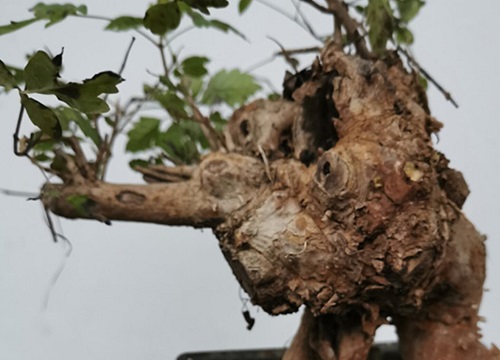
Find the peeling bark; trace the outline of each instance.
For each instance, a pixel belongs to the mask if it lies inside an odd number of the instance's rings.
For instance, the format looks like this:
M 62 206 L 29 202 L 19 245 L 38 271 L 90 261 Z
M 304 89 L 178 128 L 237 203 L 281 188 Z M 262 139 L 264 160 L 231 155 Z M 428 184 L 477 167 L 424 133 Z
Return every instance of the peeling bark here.
M 335 51 L 334 47 L 326 47 L 309 80 L 293 93 L 294 102 L 257 100 L 234 113 L 226 131 L 228 153 L 206 154 L 197 168 L 186 173 L 157 167 L 142 172 L 152 180 L 169 182 L 149 185 L 117 185 L 88 181 L 45 186 L 42 195 L 45 206 L 58 215 L 73 218 L 137 221 L 213 228 L 222 251 L 237 278 L 254 303 L 273 315 L 293 312 L 303 305 L 307 307 L 301 326 L 284 359 L 366 360 L 377 327 L 390 321 L 397 325 L 403 359 L 463 360 L 468 359 L 500 359 L 499 350 L 489 350 L 481 344 L 477 324 L 485 272 L 484 239 L 462 213 L 460 209 L 468 194 L 468 189 L 460 172 L 449 168 L 445 157 L 432 148 L 431 135 L 442 127 L 430 114 L 416 75 L 407 71 L 395 53 L 383 61 L 368 60 Z M 324 146 L 307 140 L 307 123 L 334 129 L 335 142 Z M 316 96 L 325 80 L 329 87 L 325 101 L 314 102 L 321 116 L 310 119 L 310 110 L 304 111 L 309 98 Z M 88 199 L 83 213 L 67 199 L 79 194 Z M 304 149 L 316 155 L 310 162 L 300 158 Z

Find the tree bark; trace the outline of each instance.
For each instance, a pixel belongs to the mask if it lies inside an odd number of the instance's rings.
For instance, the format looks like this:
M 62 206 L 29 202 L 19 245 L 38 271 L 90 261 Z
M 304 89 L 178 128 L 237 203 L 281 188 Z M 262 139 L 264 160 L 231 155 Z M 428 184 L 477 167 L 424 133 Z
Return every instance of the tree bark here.
M 272 315 L 294 312 L 303 304 L 307 307 L 300 329 L 284 359 L 366 360 L 377 326 L 391 321 L 398 327 L 403 359 L 500 359 L 497 349 L 489 350 L 481 344 L 477 324 L 485 272 L 484 239 L 460 211 L 468 190 L 461 173 L 449 168 L 445 156 L 433 149 L 431 137 L 442 126 L 430 114 L 417 74 L 407 71 L 395 52 L 383 60 L 369 60 L 347 55 L 327 46 L 313 68 L 311 78 L 293 93 L 293 102 L 260 100 L 238 110 L 230 121 L 226 133 L 228 153 L 209 153 L 187 179 L 168 175 L 169 169 L 157 170 L 156 179 L 167 179 L 168 184 L 136 185 L 114 185 L 87 180 L 46 185 L 42 193 L 44 205 L 58 215 L 73 218 L 154 222 L 169 225 L 186 225 L 213 228 L 222 251 L 238 280 L 254 302 Z M 77 207 L 74 199 L 84 199 Z M 147 176 L 156 178 L 152 169 Z

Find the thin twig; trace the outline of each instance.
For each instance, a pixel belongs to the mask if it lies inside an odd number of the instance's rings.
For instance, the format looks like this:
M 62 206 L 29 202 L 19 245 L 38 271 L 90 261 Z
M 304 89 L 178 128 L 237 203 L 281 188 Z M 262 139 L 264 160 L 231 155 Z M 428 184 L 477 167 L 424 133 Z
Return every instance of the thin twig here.
M 274 181 L 270 171 L 269 163 L 266 155 L 261 145 L 259 143 L 257 147 L 265 166 L 265 171 L 268 178 L 272 183 Z
M 338 19 L 345 29 L 348 39 L 353 42 L 359 55 L 364 58 L 372 58 L 373 56 L 369 50 L 363 37 L 360 35 L 358 30 L 359 26 L 357 22 L 350 16 L 347 9 L 341 0 L 327 0 L 328 8 L 318 4 L 313 0 L 301 0 L 323 13 L 332 14 Z
M 38 161 L 35 160 L 32 156 L 28 155 L 25 156 L 31 161 L 31 162 L 34 166 L 38 168 L 44 177 L 47 182 L 50 180 L 48 176 L 47 177 L 47 173 L 52 174 L 56 174 L 56 172 L 54 170 L 40 165 Z
M 22 197 L 30 199 L 34 199 L 39 197 L 39 194 L 37 193 L 26 192 L 22 191 L 12 190 L 1 188 L 0 189 L 0 193 L 1 193 L 7 196 Z
M 67 249 L 61 262 L 51 279 L 48 287 L 44 296 L 42 306 L 42 310 L 46 310 L 49 302 L 52 291 L 57 282 L 65 267 L 66 261 L 69 257 L 73 249 L 72 245 L 68 238 L 61 234 L 57 233 L 53 227 L 54 226 L 52 220 L 51 220 L 49 211 L 45 208 L 45 212 L 47 220 L 48 226 L 51 227 L 51 231 L 53 238 L 55 235 L 55 243 L 58 238 L 62 239 L 65 243 L 67 245 Z
M 194 100 L 190 94 L 185 97 L 190 107 L 193 112 L 193 120 L 199 123 L 204 134 L 210 146 L 211 150 L 215 151 L 219 151 L 226 148 L 224 141 L 220 138 L 218 133 L 212 126 L 208 118 L 203 115 L 194 101 Z
M 290 55 L 291 55 L 277 40 L 273 38 L 268 36 L 268 40 L 269 39 L 275 43 L 281 50 L 280 53 L 285 59 L 288 64 L 292 67 L 296 74 L 298 71 L 298 70 L 294 60 Z
M 187 180 L 193 177 L 193 175 L 197 167 L 192 165 L 182 165 L 173 167 L 169 166 L 161 165 L 152 165 L 148 167 L 153 170 L 165 173 Z
M 290 54 L 288 55 L 295 54 L 305 54 L 315 52 L 320 52 L 322 48 L 313 46 L 313 47 L 298 48 L 294 49 L 289 49 L 285 50 L 286 54 Z M 284 55 L 284 52 L 282 51 L 275 53 L 275 55 Z
M 333 11 L 330 9 L 321 5 L 317 4 L 315 1 L 311 0 L 300 0 L 310 5 L 316 9 L 323 13 L 332 14 L 333 14 Z
M 96 180 L 95 172 L 94 171 L 89 164 L 84 154 L 79 142 L 77 138 L 72 136 L 63 140 L 70 146 L 73 151 L 75 155 L 75 163 L 78 169 L 80 174 L 86 179 L 91 180 Z
M 169 42 L 171 43 L 178 38 L 188 32 L 194 29 L 196 29 L 196 26 L 190 26 L 186 28 L 178 31 L 178 32 L 169 37 Z
M 250 73 L 260 68 L 261 67 L 266 65 L 272 62 L 276 59 L 276 55 L 274 53 L 273 55 L 265 59 L 261 60 L 245 69 L 244 70 L 245 73 Z
M 54 224 L 50 215 L 50 211 L 44 205 L 44 208 L 47 224 L 49 228 L 54 242 L 57 243 L 57 233 L 55 229 Z
M 161 55 L 161 59 L 164 72 L 164 74 L 167 78 L 168 76 L 169 71 L 165 55 L 165 46 L 162 39 L 157 45 Z
M 302 21 L 302 22 L 307 29 L 310 33 L 311 35 L 317 39 L 319 39 L 321 38 L 317 35 L 312 26 L 308 20 L 303 13 L 298 2 L 296 1 L 292 1 L 292 4 L 295 8 L 297 14 L 300 18 Z
M 14 135 L 13 134 L 14 143 L 13 141 L 13 146 L 14 154 L 17 156 L 26 156 L 29 150 L 29 146 L 27 146 L 25 150 L 24 148 L 21 152 L 18 148 L 19 138 L 19 134 L 21 126 L 23 116 L 24 112 L 24 107 L 22 104 L 19 113 L 17 122 Z M 28 144 L 30 143 L 29 141 Z
M 172 167 L 162 166 L 160 169 L 157 164 L 156 168 L 152 166 L 153 167 L 148 167 L 138 166 L 133 169 L 137 171 L 144 175 L 144 177 L 157 182 L 165 182 L 174 183 L 181 182 L 189 180 L 190 176 L 189 177 L 182 173 L 176 173 L 175 170 L 178 167 Z
M 94 15 L 82 15 L 76 14 L 78 15 L 71 15 L 73 16 L 81 18 L 85 18 L 89 19 L 107 21 L 109 22 L 113 20 L 113 19 L 104 16 Z M 148 41 L 155 45 L 156 47 L 157 43 L 154 38 L 150 37 L 148 34 L 143 31 L 139 29 L 132 29 L 139 34 Z
M 300 55 L 309 53 L 320 52 L 322 48 L 313 46 L 314 47 L 299 48 L 295 49 L 281 50 L 275 53 L 269 57 L 254 64 L 243 71 L 249 73 L 263 66 L 264 66 L 273 61 L 279 56 L 285 56 L 285 54 L 290 55 Z
M 337 15 L 334 15 L 334 26 L 333 41 L 336 47 L 337 47 L 341 50 L 343 46 L 342 33 L 342 29 L 341 22 Z
M 453 99 L 452 95 L 437 82 L 426 70 L 422 68 L 418 62 L 404 49 L 399 46 L 398 45 L 397 50 L 405 55 L 411 65 L 413 65 L 417 70 L 419 72 L 426 78 L 442 93 L 445 98 L 449 101 L 457 108 L 459 107 L 458 103 Z
M 112 149 L 117 136 L 123 132 L 128 124 L 132 121 L 136 114 L 140 111 L 142 107 L 149 99 L 135 98 L 131 98 L 127 103 L 121 112 L 127 114 L 120 118 L 121 119 L 116 118 L 111 131 L 111 135 L 104 139 L 100 150 L 96 159 L 96 166 L 101 168 L 99 176 L 100 180 L 104 180 L 112 153 Z M 138 103 L 132 111 L 128 112 L 128 108 L 134 103 Z M 117 109 L 117 114 L 119 111 Z
M 136 39 L 135 37 L 132 37 L 131 41 L 127 49 L 125 56 L 123 60 L 120 68 L 118 73 L 120 76 L 122 75 L 124 70 L 130 53 L 134 43 Z
M 321 38 L 314 34 L 310 32 L 306 25 L 298 21 L 297 22 L 297 18 L 284 11 L 284 10 L 271 3 L 264 0 L 258 0 L 256 1 L 267 7 L 275 11 L 285 17 L 286 17 L 295 23 L 299 26 L 306 31 L 317 40 L 321 42 L 324 42 Z

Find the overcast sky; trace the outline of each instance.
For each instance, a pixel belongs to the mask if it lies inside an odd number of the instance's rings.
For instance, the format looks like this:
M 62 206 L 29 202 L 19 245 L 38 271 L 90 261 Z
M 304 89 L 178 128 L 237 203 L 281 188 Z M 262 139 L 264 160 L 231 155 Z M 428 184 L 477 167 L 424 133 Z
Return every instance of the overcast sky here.
M 210 231 L 116 222 L 110 227 L 95 222 L 62 220 L 57 223 L 74 247 L 56 284 L 50 287 L 68 251 L 64 243 L 54 244 L 44 220 L 40 203 L 0 195 L 0 359 L 13 360 L 97 360 L 172 359 L 185 351 L 243 348 L 281 347 L 288 344 L 298 325 L 299 315 L 270 317 L 252 306 L 251 311 L 257 320 L 254 330 L 247 332 L 241 313 L 242 305 L 238 285 L 220 252 L 215 238 Z M 488 321 L 482 325 L 485 342 L 500 341 L 500 319 L 497 314 L 500 301 L 500 192 L 498 185 L 500 161 L 500 124 L 499 113 L 500 51 L 498 45 L 500 2 L 496 0 L 473 2 L 462 0 L 429 1 L 412 27 L 417 38 L 413 51 L 420 62 L 459 101 L 460 109 L 455 109 L 432 86 L 429 92 L 432 114 L 445 124 L 438 146 L 451 160 L 451 165 L 463 172 L 472 192 L 463 210 L 482 233 L 488 235 L 488 278 L 481 313 Z M 0 59 L 9 64 L 24 64 L 25 54 L 38 49 L 49 49 L 55 54 L 64 46 L 64 79 L 81 80 L 103 70 L 118 70 L 132 34 L 102 32 L 103 22 L 81 19 L 70 19 L 47 30 L 40 24 L 0 38 Z M 257 3 L 240 19 L 234 8 L 213 12 L 249 36 L 249 42 L 213 31 L 192 31 L 171 45 L 185 54 L 207 54 L 212 60 L 209 68 L 214 71 L 224 67 L 246 69 L 264 59 L 278 49 L 266 36 L 271 35 L 288 47 L 317 45 L 307 33 L 284 17 Z M 36 192 L 44 182 L 42 175 L 25 159 L 12 155 L 12 136 L 19 107 L 17 96 L 13 94 L 0 96 L 0 160 L 0 188 Z M 143 79 L 148 78 L 147 70 L 159 72 L 160 62 L 154 48 L 139 36 L 123 76 L 127 81 L 119 86 L 123 97 L 140 93 Z M 136 0 L 106 1 L 86 1 L 90 14 L 114 16 L 127 14 L 141 16 L 149 2 Z M 37 2 L 23 0 L 11 1 L 1 0 L 0 25 L 30 17 L 27 10 Z M 129 170 L 126 156 L 117 156 L 109 171 L 110 179 L 117 182 L 141 182 L 140 177 Z M 256 74 L 270 79 L 278 89 L 286 67 L 280 60 L 259 69 Z M 311 11 L 306 11 L 315 27 L 327 31 L 329 20 Z M 378 336 L 379 340 L 395 339 L 392 329 L 384 327 Z M 292 11 L 288 0 L 271 2 Z M 48 306 L 44 308 L 44 300 L 50 291 Z M 120 142 L 116 154 L 124 149 Z

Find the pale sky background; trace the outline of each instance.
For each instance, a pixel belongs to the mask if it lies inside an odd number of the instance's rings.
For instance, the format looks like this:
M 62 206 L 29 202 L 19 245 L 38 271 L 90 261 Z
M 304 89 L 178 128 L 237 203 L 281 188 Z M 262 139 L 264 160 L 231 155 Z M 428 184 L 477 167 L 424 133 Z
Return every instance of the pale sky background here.
M 250 311 L 257 319 L 254 329 L 247 332 L 241 313 L 238 285 L 220 252 L 212 231 L 116 222 L 110 227 L 91 221 L 59 221 L 65 236 L 70 239 L 74 248 L 59 279 L 51 291 L 48 307 L 43 311 L 44 298 L 67 250 L 63 243 L 53 244 L 39 204 L 19 198 L 0 196 L 0 360 L 94 360 L 173 359 L 185 351 L 245 348 L 283 347 L 288 343 L 298 327 L 299 315 L 271 317 L 253 306 Z M 413 50 L 421 64 L 452 93 L 461 106 L 457 111 L 431 86 L 429 92 L 432 114 L 445 124 L 438 146 L 451 160 L 451 165 L 463 172 L 472 192 L 463 210 L 481 232 L 488 235 L 488 277 L 481 312 L 487 322 L 482 325 L 485 343 L 500 342 L 500 275 L 500 190 L 499 186 L 500 130 L 500 54 L 498 36 L 500 32 L 500 2 L 496 0 L 471 1 L 441 0 L 429 1 L 412 27 L 416 40 Z M 0 59 L 9 64 L 24 64 L 24 54 L 47 47 L 55 54 L 64 46 L 64 79 L 80 80 L 103 70 L 117 70 L 133 33 L 101 32 L 105 24 L 97 21 L 72 18 L 45 31 L 41 23 L 10 35 L 0 37 Z M 209 67 L 213 72 L 224 67 L 246 68 L 268 57 L 277 47 L 265 37 L 270 34 L 288 47 L 312 46 L 316 44 L 308 34 L 285 18 L 256 2 L 242 19 L 235 12 L 236 0 L 230 9 L 213 12 L 216 16 L 229 22 L 249 36 L 249 42 L 214 31 L 192 31 L 172 44 L 175 49 L 183 48 L 183 54 L 206 54 L 213 60 Z M 45 179 L 26 159 L 15 157 L 12 152 L 12 137 L 19 106 L 15 93 L 0 97 L 0 188 L 37 192 Z M 160 64 L 155 48 L 138 36 L 123 77 L 128 80 L 119 87 L 124 96 L 140 93 L 142 79 L 149 77 L 145 69 L 159 72 Z M 143 14 L 148 2 L 135 0 L 103 1 L 86 1 L 90 14 L 111 16 Z M 36 1 L 19 0 L 13 1 L 0 0 L 0 25 L 30 17 L 27 11 Z M 118 156 L 109 170 L 110 179 L 117 182 L 141 182 L 140 177 L 129 170 L 126 157 Z M 268 77 L 278 88 L 286 68 L 282 61 L 259 68 L 256 74 Z M 318 30 L 327 29 L 330 20 L 307 8 L 310 19 Z M 379 340 L 395 339 L 393 329 L 386 327 L 380 330 Z M 267 0 L 292 11 L 289 0 Z M 122 141 L 115 152 L 121 153 Z

